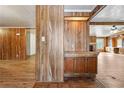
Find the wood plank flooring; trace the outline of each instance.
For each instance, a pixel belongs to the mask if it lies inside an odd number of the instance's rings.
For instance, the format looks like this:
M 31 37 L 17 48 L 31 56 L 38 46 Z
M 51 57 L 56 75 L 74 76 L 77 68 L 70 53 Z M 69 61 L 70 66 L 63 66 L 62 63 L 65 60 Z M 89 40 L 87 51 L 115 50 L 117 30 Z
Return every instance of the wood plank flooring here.
M 28 60 L 21 61 L 13 60 L 9 61 L 8 59 L 8 61 L 6 60 L 2 61 L 1 59 L 0 64 L 0 87 L 33 87 L 35 80 L 35 57 L 33 56 L 27 59 Z
M 106 53 L 103 52 L 99 54 L 98 59 L 98 69 L 97 80 L 95 81 L 91 81 L 88 79 L 81 79 L 75 80 L 77 79 L 71 79 L 62 83 L 59 83 L 60 85 L 53 83 L 44 83 L 36 82 L 35 84 L 35 57 L 32 57 L 27 60 L 23 61 L 15 61 L 17 60 L 9 61 L 0 61 L 0 87 L 14 87 L 14 88 L 18 87 L 22 88 L 21 87 L 27 88 L 26 87 L 32 88 L 30 87 L 80 87 L 81 84 L 81 87 L 87 87 L 91 88 L 96 87 L 103 87 L 102 84 L 106 87 L 109 88 L 124 88 L 124 55 L 108 53 Z M 101 83 L 98 82 L 100 81 Z
M 36 82 L 34 86 L 34 88 L 105 88 L 105 86 L 98 80 L 92 81 L 92 80 L 85 77 L 79 77 L 81 78 L 74 77 L 76 78 L 72 77 L 74 78 L 65 78 L 67 79 L 63 82 L 51 82 L 53 83 L 45 82 Z
M 103 52 L 99 54 L 98 59 L 98 70 L 97 79 L 101 81 L 106 87 L 111 88 L 124 88 L 124 56 L 123 54 L 119 54 L 105 53 Z

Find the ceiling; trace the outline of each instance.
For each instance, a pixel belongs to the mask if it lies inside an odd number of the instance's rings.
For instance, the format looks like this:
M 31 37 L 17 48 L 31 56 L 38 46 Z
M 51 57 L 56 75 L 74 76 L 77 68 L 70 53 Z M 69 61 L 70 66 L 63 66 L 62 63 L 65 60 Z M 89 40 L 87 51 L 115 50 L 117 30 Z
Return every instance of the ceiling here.
M 0 27 L 24 27 L 31 28 L 35 28 L 35 6 L 29 5 L 0 5 Z
M 124 5 L 107 5 L 104 9 L 97 14 L 91 21 L 92 22 L 124 22 Z M 98 37 L 102 37 L 111 35 L 111 29 L 112 25 L 91 25 L 90 28 L 90 35 L 94 36 L 95 35 Z M 118 26 L 120 25 L 116 26 L 119 28 L 117 29 L 120 29 L 124 27 L 124 25 Z
M 90 12 L 97 6 L 95 5 L 65 5 L 64 8 L 64 12 Z
M 0 5 L 0 27 L 20 27 L 35 28 L 35 6 L 27 5 Z M 91 20 L 93 22 L 116 22 L 114 21 L 120 22 L 124 22 L 124 6 L 122 5 L 108 5 Z M 94 36 L 95 35 L 99 37 L 107 36 L 111 34 L 110 31 L 111 33 L 111 28 L 112 26 L 108 25 L 110 26 L 95 25 L 91 25 L 90 28 L 90 35 Z M 95 5 L 65 5 L 64 7 L 64 11 L 67 12 L 90 12 L 97 6 Z M 118 28 L 121 27 L 121 28 L 124 27 L 124 26 L 118 26 Z
M 107 5 L 104 9 L 97 14 L 91 21 L 94 22 L 124 22 L 124 5 Z
M 0 27 L 24 27 L 31 28 L 35 28 L 35 6 L 31 5 L 0 5 Z M 67 5 L 65 6 L 64 7 L 64 11 L 67 12 L 90 12 L 94 9 L 96 5 Z
M 90 36 L 104 37 L 108 36 L 113 35 L 111 28 L 112 28 L 112 25 L 90 25 Z M 118 25 L 117 27 L 116 25 L 117 29 L 117 31 L 122 31 L 120 32 L 124 31 L 124 25 Z M 115 31 L 116 31 L 116 30 L 112 30 Z

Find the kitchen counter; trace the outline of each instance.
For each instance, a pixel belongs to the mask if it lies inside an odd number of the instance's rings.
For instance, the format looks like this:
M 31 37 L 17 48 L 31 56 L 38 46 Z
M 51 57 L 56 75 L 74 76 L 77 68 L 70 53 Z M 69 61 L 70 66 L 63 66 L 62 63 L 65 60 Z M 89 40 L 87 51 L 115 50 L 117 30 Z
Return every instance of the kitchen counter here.
M 96 57 L 98 54 L 98 52 L 75 52 L 71 51 L 67 51 L 64 53 L 64 57 Z

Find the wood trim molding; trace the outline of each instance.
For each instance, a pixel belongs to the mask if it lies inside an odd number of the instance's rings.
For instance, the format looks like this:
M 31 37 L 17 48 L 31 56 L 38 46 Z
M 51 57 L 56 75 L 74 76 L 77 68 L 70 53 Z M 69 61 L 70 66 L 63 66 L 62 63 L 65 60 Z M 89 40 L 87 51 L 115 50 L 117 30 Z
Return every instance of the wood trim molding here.
M 87 20 L 89 21 L 93 18 L 102 10 L 107 6 L 105 5 L 97 5 L 93 10 L 90 15 L 89 19 Z
M 90 22 L 90 25 L 124 25 L 124 22 Z
M 89 17 L 90 16 L 90 12 L 64 12 L 64 17 L 73 17 L 71 16 L 79 17 L 83 17 L 81 16 L 85 17 Z

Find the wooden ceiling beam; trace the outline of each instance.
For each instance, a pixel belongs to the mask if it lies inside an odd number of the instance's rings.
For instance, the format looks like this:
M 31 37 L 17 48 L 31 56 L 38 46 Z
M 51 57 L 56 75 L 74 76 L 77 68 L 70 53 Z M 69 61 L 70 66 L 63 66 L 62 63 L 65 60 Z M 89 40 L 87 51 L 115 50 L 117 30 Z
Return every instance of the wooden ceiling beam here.
M 98 13 L 106 7 L 106 5 L 97 5 L 90 14 L 90 16 L 88 20 L 89 21 L 95 17 Z
M 89 22 L 90 25 L 124 25 L 124 22 Z

